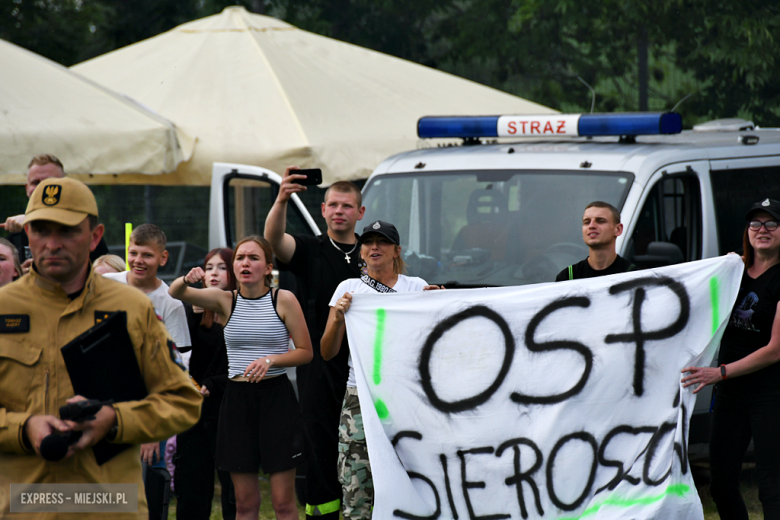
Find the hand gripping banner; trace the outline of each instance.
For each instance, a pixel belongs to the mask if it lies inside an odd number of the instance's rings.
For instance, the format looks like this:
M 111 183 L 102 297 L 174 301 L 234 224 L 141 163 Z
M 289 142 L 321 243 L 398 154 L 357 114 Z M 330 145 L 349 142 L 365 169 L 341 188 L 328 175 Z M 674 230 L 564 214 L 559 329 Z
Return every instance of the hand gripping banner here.
M 505 288 L 390 294 L 356 294 L 346 319 L 375 488 L 374 519 L 626 519 L 701 519 L 703 514 L 687 460 L 688 425 L 696 396 L 680 385 L 682 367 L 711 364 L 737 295 L 743 264 L 737 255 L 593 279 Z

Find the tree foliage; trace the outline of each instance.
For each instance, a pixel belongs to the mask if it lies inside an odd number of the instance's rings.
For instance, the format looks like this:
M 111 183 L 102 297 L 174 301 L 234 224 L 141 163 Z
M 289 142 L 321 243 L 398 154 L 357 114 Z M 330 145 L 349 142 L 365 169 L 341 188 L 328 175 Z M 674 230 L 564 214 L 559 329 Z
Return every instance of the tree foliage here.
M 780 125 L 780 87 L 774 76 L 780 52 L 775 36 L 780 28 L 780 4 L 775 0 L 749 0 L 740 3 L 723 0 L 660 0 L 652 3 L 633 0 L 602 0 L 595 2 L 568 0 L 132 0 L 8 0 L 0 3 L 0 37 L 68 65 L 158 34 L 190 20 L 214 14 L 230 5 L 241 4 L 251 10 L 281 18 L 300 28 L 447 71 L 564 111 L 590 111 L 591 95 L 583 81 L 596 88 L 596 111 L 626 111 L 639 109 L 639 63 L 646 48 L 650 110 L 668 110 L 687 94 L 694 94 L 679 108 L 688 124 L 703 119 L 740 116 L 753 118 L 760 125 Z
M 79 0 L 5 0 L 0 3 L 0 38 L 9 41 L 67 66 L 79 62 L 84 49 L 89 46 L 95 26 L 105 19 L 106 12 L 101 2 L 83 2 Z
M 777 76 L 777 67 L 780 63 L 780 46 L 776 35 L 780 35 L 780 3 L 775 1 L 757 0 L 741 2 L 713 2 L 706 0 L 673 0 L 665 6 L 669 13 L 669 25 L 678 43 L 676 60 L 681 67 L 693 71 L 696 77 L 706 88 L 701 89 L 690 101 L 696 112 L 709 118 L 741 115 L 754 118 L 755 122 L 767 126 L 780 126 L 780 87 Z

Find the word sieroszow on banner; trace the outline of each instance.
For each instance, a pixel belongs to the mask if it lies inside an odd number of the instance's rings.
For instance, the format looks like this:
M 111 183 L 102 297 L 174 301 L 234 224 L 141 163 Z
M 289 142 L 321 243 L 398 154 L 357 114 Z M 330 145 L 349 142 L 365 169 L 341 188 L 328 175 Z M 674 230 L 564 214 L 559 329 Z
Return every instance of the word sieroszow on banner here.
M 686 264 L 586 280 L 505 288 L 354 296 L 347 323 L 375 487 L 374 519 L 503 518 L 701 518 L 703 513 L 687 464 L 687 430 L 696 395 L 680 386 L 682 367 L 711 364 L 736 297 L 743 267 L 739 256 L 730 255 Z

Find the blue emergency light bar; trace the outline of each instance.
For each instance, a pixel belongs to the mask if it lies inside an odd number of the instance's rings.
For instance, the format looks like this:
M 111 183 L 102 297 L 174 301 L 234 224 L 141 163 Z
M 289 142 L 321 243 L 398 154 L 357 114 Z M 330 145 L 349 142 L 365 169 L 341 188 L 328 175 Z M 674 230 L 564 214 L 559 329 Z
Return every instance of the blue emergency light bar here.
M 418 122 L 418 137 L 423 138 L 483 138 L 508 137 L 599 136 L 625 136 L 674 134 L 682 132 L 682 119 L 680 114 L 672 112 L 659 113 L 577 114 L 534 115 L 520 116 L 466 116 L 444 117 L 433 116 L 420 118 Z

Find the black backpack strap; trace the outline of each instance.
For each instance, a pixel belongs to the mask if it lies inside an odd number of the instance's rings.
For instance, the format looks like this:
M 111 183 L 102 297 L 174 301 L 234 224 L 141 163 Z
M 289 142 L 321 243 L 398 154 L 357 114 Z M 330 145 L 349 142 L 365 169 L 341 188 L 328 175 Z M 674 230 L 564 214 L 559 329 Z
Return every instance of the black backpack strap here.
M 275 289 L 271 288 L 272 294 L 271 293 L 272 300 L 272 304 L 275 311 L 277 308 L 277 303 L 279 288 Z

